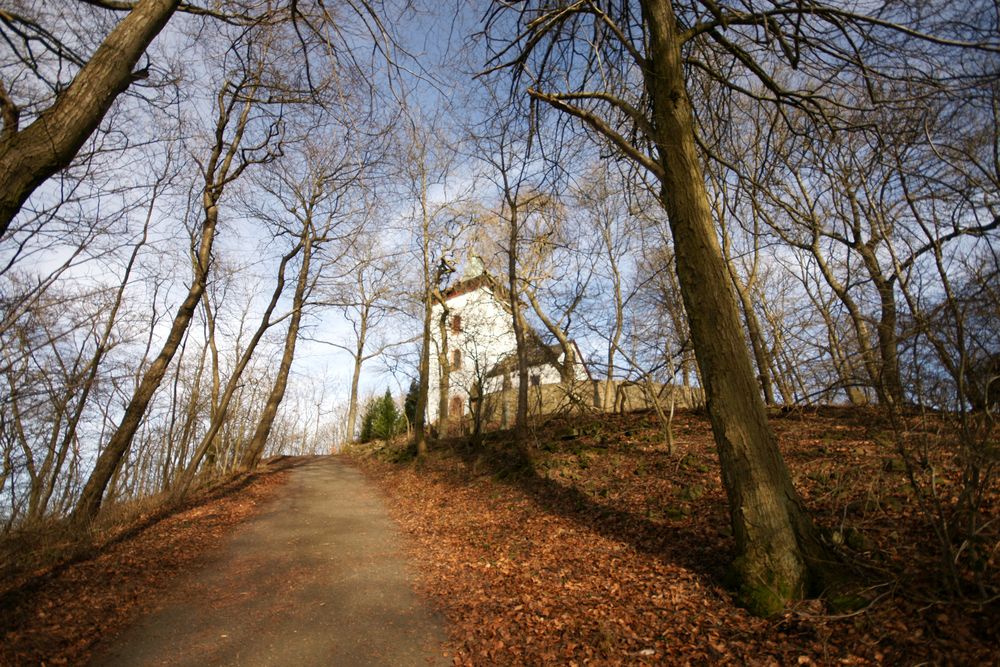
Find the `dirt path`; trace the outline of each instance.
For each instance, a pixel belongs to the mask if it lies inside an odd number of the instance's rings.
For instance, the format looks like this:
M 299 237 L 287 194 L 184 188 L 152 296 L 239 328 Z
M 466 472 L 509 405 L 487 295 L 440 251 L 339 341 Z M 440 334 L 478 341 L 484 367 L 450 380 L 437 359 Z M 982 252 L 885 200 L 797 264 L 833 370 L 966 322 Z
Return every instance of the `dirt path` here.
M 440 651 L 445 636 L 439 620 L 415 597 L 399 546 L 399 536 L 376 493 L 351 464 L 335 457 L 316 457 L 297 464 L 279 498 L 240 530 L 203 568 L 182 580 L 163 606 L 98 650 L 93 665 L 298 665 L 410 665 L 449 664 Z

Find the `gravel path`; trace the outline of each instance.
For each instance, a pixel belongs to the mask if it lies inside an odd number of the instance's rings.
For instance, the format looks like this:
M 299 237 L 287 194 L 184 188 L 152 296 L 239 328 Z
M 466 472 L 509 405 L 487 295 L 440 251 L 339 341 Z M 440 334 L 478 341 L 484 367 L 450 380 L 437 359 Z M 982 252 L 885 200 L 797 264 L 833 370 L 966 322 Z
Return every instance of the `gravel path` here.
M 400 537 L 376 492 L 350 463 L 337 457 L 310 457 L 296 464 L 280 497 L 244 526 L 197 571 L 182 580 L 161 607 L 99 650 L 93 665 L 241 665 L 252 666 L 447 665 L 441 647 L 445 637 L 441 621 L 412 593 L 411 578 L 400 550 Z

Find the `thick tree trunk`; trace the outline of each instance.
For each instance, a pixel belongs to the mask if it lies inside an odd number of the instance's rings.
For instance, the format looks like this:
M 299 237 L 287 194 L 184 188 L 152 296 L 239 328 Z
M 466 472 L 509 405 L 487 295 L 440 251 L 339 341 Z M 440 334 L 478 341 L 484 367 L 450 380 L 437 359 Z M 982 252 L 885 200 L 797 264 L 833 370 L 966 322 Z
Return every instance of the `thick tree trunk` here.
M 104 40 L 86 65 L 81 69 L 67 89 L 58 96 L 54 104 L 23 130 L 7 125 L 0 136 L 0 237 L 5 233 L 11 221 L 34 190 L 49 177 L 69 165 L 81 147 L 99 125 L 113 102 L 134 81 L 145 76 L 144 72 L 133 72 L 133 68 L 148 46 L 166 24 L 179 4 L 178 0 L 141 0 Z M 5 110 L 11 112 L 16 119 L 16 110 Z
M 663 170 L 661 197 L 669 218 L 675 245 L 677 272 L 708 403 L 708 409 L 720 459 L 723 480 L 729 500 L 731 519 L 738 555 L 733 569 L 740 582 L 739 598 L 756 614 L 769 615 L 780 611 L 786 602 L 804 595 L 812 582 L 811 577 L 824 555 L 818 534 L 797 496 L 769 425 L 740 325 L 737 305 L 714 226 L 695 143 L 693 115 L 686 92 L 676 24 L 670 0 L 643 0 L 642 7 L 649 33 L 649 67 L 645 74 L 652 105 L 659 163 Z

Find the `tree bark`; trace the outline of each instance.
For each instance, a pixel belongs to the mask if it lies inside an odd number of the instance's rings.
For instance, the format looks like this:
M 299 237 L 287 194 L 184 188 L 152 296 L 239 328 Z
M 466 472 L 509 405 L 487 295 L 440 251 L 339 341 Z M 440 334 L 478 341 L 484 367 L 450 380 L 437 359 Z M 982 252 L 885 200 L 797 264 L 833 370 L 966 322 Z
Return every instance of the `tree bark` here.
M 649 36 L 649 55 L 645 79 L 652 106 L 659 165 L 663 170 L 661 199 L 668 215 L 676 249 L 676 267 L 708 403 L 708 410 L 719 455 L 738 555 L 732 567 L 740 583 L 739 597 L 755 614 L 768 615 L 779 612 L 787 601 L 804 596 L 825 553 L 816 530 L 795 491 L 769 424 L 740 326 L 738 310 L 714 225 L 694 136 L 693 114 L 686 91 L 676 22 L 670 0 L 642 0 L 642 9 Z
M 179 0 L 140 0 L 133 10 L 112 30 L 66 90 L 58 95 L 54 104 L 39 115 L 36 120 L 19 132 L 16 127 L 5 126 L 0 139 L 0 237 L 6 232 L 11 221 L 34 190 L 49 177 L 69 165 L 85 142 L 99 125 L 115 99 L 135 81 L 146 76 L 144 71 L 134 72 L 133 68 L 152 41 L 167 23 L 179 4 Z

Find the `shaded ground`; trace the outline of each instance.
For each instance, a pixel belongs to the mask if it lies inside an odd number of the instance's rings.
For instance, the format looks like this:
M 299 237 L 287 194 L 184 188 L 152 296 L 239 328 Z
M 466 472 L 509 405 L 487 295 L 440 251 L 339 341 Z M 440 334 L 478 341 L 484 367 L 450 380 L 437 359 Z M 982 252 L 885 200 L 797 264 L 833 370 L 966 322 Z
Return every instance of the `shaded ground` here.
M 445 636 L 438 621 L 414 595 L 398 545 L 398 532 L 372 488 L 350 464 L 334 457 L 318 457 L 294 468 L 283 491 L 196 572 L 178 583 L 163 605 L 98 652 L 94 665 L 416 665 L 446 663 L 439 649 Z
M 857 572 L 858 593 L 873 603 L 865 608 L 832 610 L 819 600 L 807 600 L 776 619 L 757 620 L 735 605 L 723 582 L 733 546 L 708 420 L 696 413 L 679 414 L 675 427 L 677 453 L 669 455 L 654 415 L 607 416 L 553 422 L 539 428 L 527 451 L 519 453 L 498 433 L 477 447 L 459 439 L 439 444 L 426 460 L 414 464 L 391 447 L 376 455 L 358 454 L 364 468 L 390 498 L 394 516 L 412 537 L 422 586 L 448 618 L 456 664 L 747 664 L 751 665 L 920 664 L 1000 664 L 998 603 L 983 605 L 939 596 L 936 544 L 890 449 L 882 441 L 885 427 L 873 414 L 830 410 L 787 415 L 773 422 L 797 486 L 820 523 L 850 542 L 844 554 L 864 568 Z M 932 473 L 945 498 L 953 484 L 947 462 L 939 461 Z M 997 555 L 995 531 L 988 536 L 994 588 Z M 995 487 L 983 509 L 996 518 L 998 506 Z

